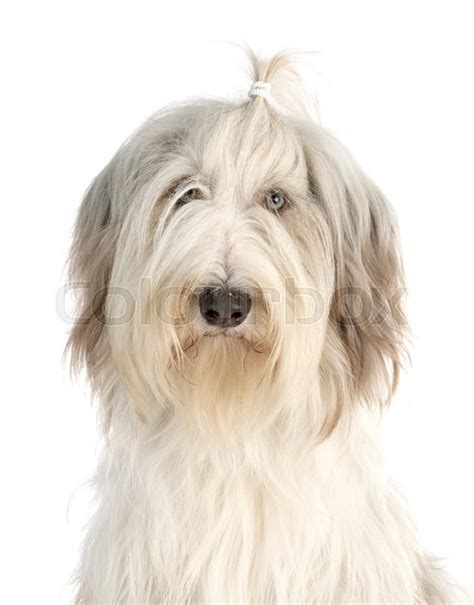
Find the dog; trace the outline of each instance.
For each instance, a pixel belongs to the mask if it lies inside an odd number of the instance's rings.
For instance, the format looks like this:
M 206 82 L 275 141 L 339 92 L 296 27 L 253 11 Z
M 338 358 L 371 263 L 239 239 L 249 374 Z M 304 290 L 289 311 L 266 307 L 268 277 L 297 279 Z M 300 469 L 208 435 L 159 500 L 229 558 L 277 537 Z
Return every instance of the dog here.
M 73 369 L 85 367 L 98 408 L 105 441 L 96 477 L 97 508 L 89 524 L 76 574 L 77 603 L 145 604 L 182 603 L 445 604 L 464 601 L 464 596 L 435 560 L 423 550 L 405 506 L 385 474 L 376 438 L 379 415 L 394 393 L 406 352 L 406 322 L 402 306 L 404 282 L 395 215 L 386 199 L 340 142 L 310 117 L 306 92 L 293 57 L 285 52 L 264 61 L 249 51 L 253 83 L 246 100 L 199 100 L 165 108 L 151 117 L 122 147 L 92 183 L 79 209 L 70 256 L 70 276 L 78 294 L 78 317 L 68 341 Z

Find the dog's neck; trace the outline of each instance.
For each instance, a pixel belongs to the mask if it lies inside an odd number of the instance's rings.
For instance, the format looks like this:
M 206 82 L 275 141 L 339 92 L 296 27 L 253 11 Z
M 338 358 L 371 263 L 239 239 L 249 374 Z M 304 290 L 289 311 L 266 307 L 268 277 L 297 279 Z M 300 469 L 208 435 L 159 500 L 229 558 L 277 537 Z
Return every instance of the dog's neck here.
M 155 576 L 165 584 L 152 589 L 161 595 L 165 592 L 174 603 L 187 598 L 186 591 L 192 590 L 194 599 L 208 601 L 225 593 L 242 602 L 248 599 L 246 584 L 251 583 L 253 597 L 274 602 L 279 599 L 279 580 L 283 581 L 281 589 L 294 585 L 294 601 L 301 601 L 305 591 L 309 591 L 311 602 L 326 602 L 345 591 L 355 600 L 363 598 L 349 578 L 342 579 L 351 558 L 368 547 L 363 529 L 366 524 L 373 524 L 379 514 L 389 515 L 390 501 L 382 483 L 381 465 L 369 415 L 362 412 L 343 418 L 327 438 L 322 441 L 308 429 L 295 437 L 288 425 L 283 433 L 277 422 L 259 431 L 225 441 L 197 431 L 184 422 L 184 416 L 169 411 L 161 413 L 161 422 L 153 426 L 134 419 L 129 406 L 113 418 L 109 446 L 104 454 L 102 470 L 109 477 L 103 487 L 115 504 L 117 531 L 124 532 L 124 524 L 131 532 L 127 539 L 133 542 L 146 535 L 147 546 L 160 561 Z M 358 560 L 358 572 L 369 582 L 379 557 L 386 557 L 382 567 L 394 570 L 391 589 L 395 596 L 404 575 L 410 574 L 402 558 L 386 549 L 381 536 L 381 544 Z M 323 552 L 330 552 L 331 566 L 327 569 L 312 569 L 318 560 L 328 561 Z M 319 586 L 309 587 L 308 581 L 316 571 Z M 172 586 L 168 581 L 178 573 L 181 581 Z M 205 555 L 205 560 L 194 560 L 193 553 Z M 214 577 L 207 575 L 213 570 L 222 570 Z M 333 532 L 344 532 L 343 539 Z M 376 586 L 372 594 L 378 596 Z

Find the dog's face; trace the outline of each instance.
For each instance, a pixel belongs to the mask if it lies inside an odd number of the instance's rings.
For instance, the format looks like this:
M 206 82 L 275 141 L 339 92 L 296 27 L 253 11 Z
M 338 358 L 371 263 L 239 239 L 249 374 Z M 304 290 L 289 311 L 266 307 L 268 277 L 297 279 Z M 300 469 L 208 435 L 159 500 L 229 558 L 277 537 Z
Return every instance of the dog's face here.
M 72 345 L 77 359 L 84 357 L 97 388 L 112 391 L 123 386 L 132 409 L 145 420 L 172 408 L 213 429 L 260 426 L 283 415 L 298 414 L 325 433 L 334 425 L 342 410 L 356 399 L 379 402 L 391 385 L 390 363 L 397 372 L 403 322 L 398 307 L 401 279 L 393 222 L 384 199 L 340 144 L 314 124 L 277 115 L 259 98 L 243 105 L 204 103 L 180 108 L 151 119 L 122 149 L 93 184 L 80 210 L 72 256 L 73 276 L 84 283 L 81 318 L 73 332 Z M 104 386 L 104 374 L 110 375 L 111 366 L 118 384 Z

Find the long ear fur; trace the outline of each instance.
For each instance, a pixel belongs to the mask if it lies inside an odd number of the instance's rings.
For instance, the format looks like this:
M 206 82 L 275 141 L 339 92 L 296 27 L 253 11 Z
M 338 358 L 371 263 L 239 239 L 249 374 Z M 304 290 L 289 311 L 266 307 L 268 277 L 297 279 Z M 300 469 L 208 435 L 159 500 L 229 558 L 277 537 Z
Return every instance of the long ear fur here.
M 92 380 L 96 374 L 96 370 L 104 351 L 100 352 L 104 333 L 104 307 L 114 254 L 117 231 L 113 218 L 112 197 L 112 169 L 112 162 L 95 178 L 88 190 L 80 207 L 74 231 L 69 264 L 69 278 L 77 296 L 77 319 L 70 335 L 67 347 L 71 355 L 71 368 L 78 370 L 85 365 Z
M 93 181 L 82 202 L 75 225 L 69 261 L 69 278 L 77 295 L 78 309 L 76 314 L 78 318 L 71 332 L 66 350 L 70 353 L 72 369 L 76 371 L 85 366 L 93 389 L 97 389 L 105 376 L 104 365 L 111 362 L 111 356 L 105 319 L 105 307 L 117 243 L 127 211 L 141 190 L 153 180 L 162 164 L 172 157 L 183 127 L 188 121 L 192 111 L 205 110 L 210 114 L 213 108 L 203 104 L 199 106 L 184 105 L 169 115 L 166 108 L 150 117 L 123 145 L 104 169 Z
M 315 127 L 306 149 L 310 181 L 316 201 L 324 210 L 333 235 L 335 280 L 335 288 L 331 305 L 329 334 L 322 369 L 328 389 L 334 390 L 332 399 L 337 402 L 330 424 L 336 423 L 344 403 L 357 401 L 371 405 L 383 405 L 389 401 L 397 385 L 404 350 L 404 335 L 407 324 L 399 302 L 404 292 L 403 268 L 399 251 L 396 220 L 390 206 L 374 183 L 365 175 L 346 149 L 326 131 Z

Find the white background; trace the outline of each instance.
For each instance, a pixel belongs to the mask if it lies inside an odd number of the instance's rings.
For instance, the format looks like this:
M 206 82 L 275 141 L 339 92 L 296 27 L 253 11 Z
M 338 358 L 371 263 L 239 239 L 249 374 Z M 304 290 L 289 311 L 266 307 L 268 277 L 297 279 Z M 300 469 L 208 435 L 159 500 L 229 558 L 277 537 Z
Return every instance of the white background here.
M 57 316 L 55 305 L 76 208 L 89 181 L 100 170 L 126 136 L 152 111 L 171 101 L 197 95 L 242 96 L 249 87 L 242 52 L 218 41 L 247 42 L 264 55 L 283 48 L 316 51 L 312 84 L 320 100 L 322 119 L 350 148 L 391 199 L 399 215 L 409 287 L 408 309 L 413 329 L 413 362 L 387 420 L 388 461 L 409 497 L 426 547 L 446 559 L 455 576 L 472 585 L 474 529 L 473 348 L 473 182 L 474 98 L 472 84 L 474 50 L 470 2 L 296 1 L 282 3 L 261 1 L 201 2 L 11 2 L 1 17 L 1 158 L 2 362 L 0 542 L 3 553 L 0 603 L 51 604 L 71 602 L 67 580 L 77 558 L 82 526 L 88 516 L 90 493 L 81 487 L 93 471 L 97 449 L 94 414 L 84 385 L 71 384 L 61 358 L 68 328 Z

